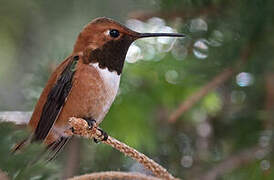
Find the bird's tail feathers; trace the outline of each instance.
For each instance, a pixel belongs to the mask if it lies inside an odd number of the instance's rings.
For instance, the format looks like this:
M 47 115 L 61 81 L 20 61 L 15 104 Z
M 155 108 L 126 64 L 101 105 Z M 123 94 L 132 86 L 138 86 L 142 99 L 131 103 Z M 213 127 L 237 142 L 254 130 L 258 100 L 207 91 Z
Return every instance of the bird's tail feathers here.
M 57 155 L 63 148 L 66 143 L 67 143 L 70 138 L 71 137 L 61 137 L 61 138 L 57 140 L 51 144 L 47 146 L 48 150 L 48 154 L 47 161 L 50 161 L 54 159 Z
M 46 150 L 39 155 L 40 158 L 36 158 L 39 159 L 43 156 L 44 158 L 44 154 L 46 156 L 46 160 L 49 161 L 53 160 L 57 155 L 63 148 L 66 143 L 67 143 L 70 138 L 71 137 L 60 137 L 60 138 L 49 145 L 48 145 Z M 31 137 L 28 137 L 17 144 L 12 148 L 11 153 L 14 154 L 22 150 L 22 148 L 23 148 L 31 143 Z
M 23 140 L 19 143 L 18 143 L 12 148 L 11 153 L 13 154 L 21 150 L 25 145 L 30 144 L 30 138 L 27 138 Z

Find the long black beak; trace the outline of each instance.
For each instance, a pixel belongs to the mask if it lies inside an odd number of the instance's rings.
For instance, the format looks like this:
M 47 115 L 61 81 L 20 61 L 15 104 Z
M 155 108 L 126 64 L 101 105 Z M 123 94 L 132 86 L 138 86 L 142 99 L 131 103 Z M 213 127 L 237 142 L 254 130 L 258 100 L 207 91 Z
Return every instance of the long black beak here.
M 184 34 L 176 33 L 141 33 L 136 37 L 139 38 L 154 37 L 185 37 L 185 36 Z

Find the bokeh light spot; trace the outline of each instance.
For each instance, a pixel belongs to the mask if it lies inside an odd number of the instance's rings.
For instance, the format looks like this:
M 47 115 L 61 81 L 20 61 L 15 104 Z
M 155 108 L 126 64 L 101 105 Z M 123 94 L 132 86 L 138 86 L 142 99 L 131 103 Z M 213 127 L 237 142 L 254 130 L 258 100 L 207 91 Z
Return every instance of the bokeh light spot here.
M 201 39 L 197 40 L 194 44 L 193 50 L 193 54 L 198 58 L 200 59 L 204 59 L 208 57 L 208 47 L 207 42 L 208 44 L 207 40 L 203 39 Z
M 188 55 L 188 51 L 186 47 L 177 41 L 175 45 L 173 47 L 171 53 L 172 55 L 175 59 L 181 61 L 179 60 L 184 60 L 187 56 Z
M 260 164 L 261 169 L 265 171 L 269 169 L 270 168 L 270 164 L 269 160 L 262 160 Z
M 239 73 L 236 77 L 236 82 L 240 87 L 244 87 L 252 85 L 254 80 L 253 75 L 250 73 L 244 72 Z
M 217 30 L 214 30 L 211 35 L 209 39 L 209 45 L 214 46 L 212 47 L 217 47 L 222 45 L 224 37 L 224 36 L 222 32 Z
M 192 156 L 188 155 L 186 155 L 182 157 L 181 161 L 181 165 L 186 168 L 190 168 L 191 167 L 193 163 L 193 159 Z
M 177 71 L 173 70 L 170 70 L 165 73 L 165 78 L 168 83 L 172 84 L 176 84 L 177 82 L 178 75 Z
M 141 53 L 141 49 L 137 46 L 134 44 L 133 44 L 129 47 L 126 57 L 126 61 L 130 63 L 134 63 L 140 59 L 142 58 Z
M 190 27 L 189 29 L 191 33 L 192 32 L 206 31 L 208 30 L 208 26 L 206 22 L 202 19 L 201 18 L 198 18 L 191 20 Z
M 200 123 L 197 127 L 197 132 L 201 137 L 205 137 L 204 138 L 209 136 L 212 130 L 210 124 L 206 122 L 204 122 Z

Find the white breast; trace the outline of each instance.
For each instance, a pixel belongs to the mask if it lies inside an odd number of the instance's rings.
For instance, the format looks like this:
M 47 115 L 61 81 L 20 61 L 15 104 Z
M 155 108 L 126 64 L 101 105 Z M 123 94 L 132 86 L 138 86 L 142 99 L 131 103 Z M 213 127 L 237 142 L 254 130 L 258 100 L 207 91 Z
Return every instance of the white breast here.
M 102 79 L 104 83 L 104 85 L 106 89 L 107 93 L 106 97 L 108 97 L 105 103 L 105 105 L 103 109 L 102 117 L 98 119 L 100 119 L 103 118 L 108 111 L 116 96 L 119 88 L 120 79 L 120 75 L 118 75 L 116 71 L 110 72 L 107 68 L 103 69 L 99 67 L 99 63 L 90 63 L 90 65 L 94 67 L 99 72 L 100 76 Z
M 120 75 L 118 75 L 116 71 L 110 72 L 107 68 L 103 69 L 100 68 L 98 63 L 90 63 L 90 65 L 91 65 L 97 69 L 100 74 L 101 78 L 102 78 L 106 87 L 107 88 L 111 91 L 118 93 L 117 92 L 119 87 L 120 79 Z

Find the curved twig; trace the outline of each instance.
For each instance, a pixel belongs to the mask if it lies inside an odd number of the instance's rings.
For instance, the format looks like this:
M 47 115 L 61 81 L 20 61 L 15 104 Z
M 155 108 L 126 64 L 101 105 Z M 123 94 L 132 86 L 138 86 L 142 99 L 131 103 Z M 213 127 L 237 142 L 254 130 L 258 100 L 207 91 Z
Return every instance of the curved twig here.
M 7 173 L 3 172 L 0 168 L 0 179 L 3 180 L 8 180 L 9 178 L 7 175 Z
M 218 163 L 212 168 L 208 171 L 204 173 L 197 177 L 196 177 L 192 179 L 199 180 L 201 179 L 206 180 L 213 180 L 218 178 L 216 177 L 219 177 L 236 169 L 243 165 L 250 163 L 252 161 L 257 160 L 255 159 L 259 156 L 256 154 L 260 154 L 260 156 L 265 156 L 268 152 L 268 150 L 266 149 L 262 149 L 261 147 L 255 146 L 241 151 L 240 152 L 229 157 L 219 163 Z
M 231 78 L 234 74 L 238 72 L 242 66 L 246 63 L 248 58 L 254 47 L 253 43 L 250 46 L 243 48 L 242 52 L 241 52 L 239 61 L 234 67 L 230 67 L 225 69 L 220 73 L 214 77 L 211 81 L 196 92 L 185 101 L 183 101 L 181 105 L 175 110 L 171 114 L 168 120 L 168 121 L 172 123 L 176 121 L 183 113 L 190 109 L 193 105 L 210 92 Z
M 221 84 L 230 78 L 235 72 L 236 71 L 231 68 L 227 68 L 219 74 L 212 80 L 198 91 L 192 95 L 177 108 L 170 116 L 168 121 L 172 123 L 176 121 L 182 114 L 188 110 L 197 102 L 211 91 L 216 88 Z
M 134 159 L 143 165 L 144 167 L 153 172 L 154 175 L 160 178 L 164 179 L 173 180 L 175 179 L 167 170 L 157 163 L 143 154 L 132 148 L 114 138 L 109 136 L 107 140 L 102 142 L 109 145 L 123 153 L 128 156 Z M 70 118 L 69 122 L 70 124 L 73 128 L 74 129 L 73 134 L 88 138 L 95 138 L 100 140 L 104 139 L 101 131 L 95 126 L 91 129 L 89 129 L 89 127 L 86 121 L 80 118 Z
M 119 179 L 130 179 L 147 180 L 159 180 L 161 179 L 152 176 L 148 176 L 140 173 L 126 172 L 106 171 L 108 172 L 97 172 L 74 177 L 67 180 L 93 180 L 102 179 L 100 180 L 107 179 L 114 179 L 112 178 Z

